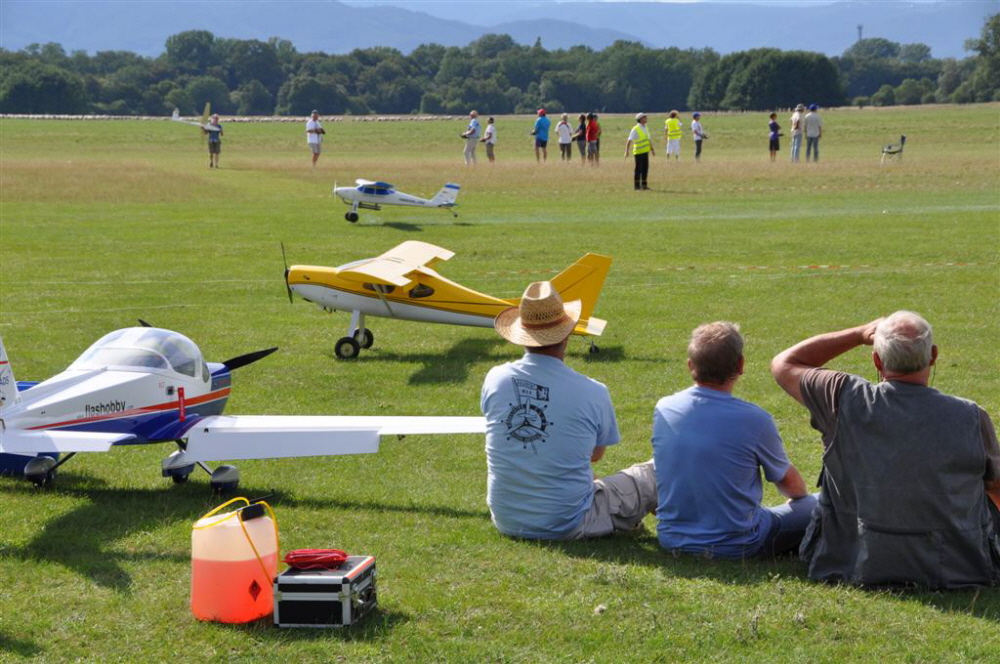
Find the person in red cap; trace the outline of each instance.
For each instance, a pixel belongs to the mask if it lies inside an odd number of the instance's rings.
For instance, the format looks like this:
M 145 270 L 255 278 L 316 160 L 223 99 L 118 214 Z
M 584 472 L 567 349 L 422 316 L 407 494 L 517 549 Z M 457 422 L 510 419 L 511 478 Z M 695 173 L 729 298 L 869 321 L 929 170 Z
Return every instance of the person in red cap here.
M 527 287 L 518 306 L 502 311 L 495 319 L 494 328 L 505 339 L 525 349 L 522 359 L 495 367 L 486 375 L 481 394 L 481 408 L 487 422 L 486 451 L 488 470 L 487 501 L 495 527 L 504 535 L 532 539 L 559 540 L 597 537 L 640 528 L 644 517 L 657 507 L 655 474 L 651 460 L 596 480 L 592 466 L 603 457 L 606 447 L 619 443 L 620 436 L 608 389 L 601 383 L 571 369 L 563 362 L 568 341 L 582 314 L 581 300 L 565 303 L 550 282 L 534 282 Z
M 547 146 L 551 122 L 547 117 L 545 108 L 537 111 L 537 118 L 531 133 L 535 138 L 535 149 L 536 161 L 541 162 L 547 160 Z

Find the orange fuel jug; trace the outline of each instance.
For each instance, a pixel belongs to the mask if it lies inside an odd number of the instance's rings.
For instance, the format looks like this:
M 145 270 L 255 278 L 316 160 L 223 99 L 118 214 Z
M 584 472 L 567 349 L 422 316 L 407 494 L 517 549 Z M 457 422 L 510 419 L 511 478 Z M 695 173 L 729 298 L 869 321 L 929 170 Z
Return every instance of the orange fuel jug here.
M 208 513 L 193 525 L 192 536 L 191 611 L 198 620 L 226 623 L 247 623 L 267 616 L 273 613 L 273 581 L 276 575 L 280 547 L 276 519 L 269 505 L 262 501 L 252 503 L 243 497 L 231 500 Z M 225 508 L 237 502 L 247 503 L 242 507 L 228 512 L 219 513 Z

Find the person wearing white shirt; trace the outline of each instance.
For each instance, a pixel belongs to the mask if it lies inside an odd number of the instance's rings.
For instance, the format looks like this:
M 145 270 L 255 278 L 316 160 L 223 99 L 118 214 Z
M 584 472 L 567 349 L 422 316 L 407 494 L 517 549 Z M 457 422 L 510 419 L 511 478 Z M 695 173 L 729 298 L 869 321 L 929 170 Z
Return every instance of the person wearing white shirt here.
M 691 131 L 694 139 L 696 151 L 695 152 L 695 159 L 699 161 L 702 150 L 702 141 L 707 138 L 707 136 L 700 121 L 701 114 L 698 112 L 692 113 Z
M 484 142 L 486 146 L 486 151 L 488 159 L 493 164 L 495 161 L 494 147 L 496 143 L 496 136 L 495 119 L 490 117 L 482 138 L 479 142 Z
M 572 161 L 572 138 L 573 132 L 572 128 L 568 122 L 568 114 L 563 112 L 560 122 L 556 128 L 560 150 L 561 160 L 567 162 Z
M 312 167 L 315 168 L 321 152 L 322 136 L 326 133 L 319 120 L 319 115 L 317 110 L 313 110 L 310 119 L 306 124 L 307 141 L 312 153 Z

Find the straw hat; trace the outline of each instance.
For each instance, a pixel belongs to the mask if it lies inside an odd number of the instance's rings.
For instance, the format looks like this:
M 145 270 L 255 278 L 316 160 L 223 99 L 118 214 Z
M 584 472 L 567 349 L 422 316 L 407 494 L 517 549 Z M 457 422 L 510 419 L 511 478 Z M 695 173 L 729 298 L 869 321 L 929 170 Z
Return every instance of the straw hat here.
M 513 307 L 502 312 L 495 319 L 494 326 L 499 335 L 517 345 L 535 347 L 554 345 L 568 337 L 580 319 L 582 304 L 580 299 L 564 304 L 559 294 L 548 281 L 531 283 L 525 290 L 518 307 Z

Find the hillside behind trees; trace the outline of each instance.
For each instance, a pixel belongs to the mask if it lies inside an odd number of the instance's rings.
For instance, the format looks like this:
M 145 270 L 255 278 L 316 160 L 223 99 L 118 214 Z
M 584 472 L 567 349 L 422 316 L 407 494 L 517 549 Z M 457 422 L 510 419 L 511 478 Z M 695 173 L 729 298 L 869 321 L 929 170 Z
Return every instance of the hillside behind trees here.
M 987 18 L 980 35 L 965 44 L 971 55 L 963 59 L 934 59 L 925 44 L 901 44 L 880 38 L 861 39 L 836 58 L 813 52 L 762 48 L 721 55 L 711 49 L 649 48 L 637 42 L 619 41 L 599 51 L 583 46 L 547 51 L 539 41 L 532 46 L 519 45 L 508 35 L 487 34 L 461 48 L 424 44 L 407 54 L 390 47 L 359 49 L 343 55 L 299 52 L 291 42 L 276 37 L 265 41 L 222 38 L 201 29 L 170 35 L 160 56 L 150 58 L 126 51 L 66 52 L 58 43 L 33 44 L 17 52 L 0 49 L 0 113 L 167 115 L 175 108 L 190 116 L 209 101 L 219 113 L 249 115 L 306 115 L 315 107 L 325 114 L 413 113 L 458 114 L 476 108 L 491 114 L 530 113 L 543 106 L 551 112 L 590 110 L 617 112 L 679 110 L 764 110 L 802 102 L 833 106 L 849 103 L 882 105 L 945 102 L 963 103 L 1000 100 L 1000 13 Z

